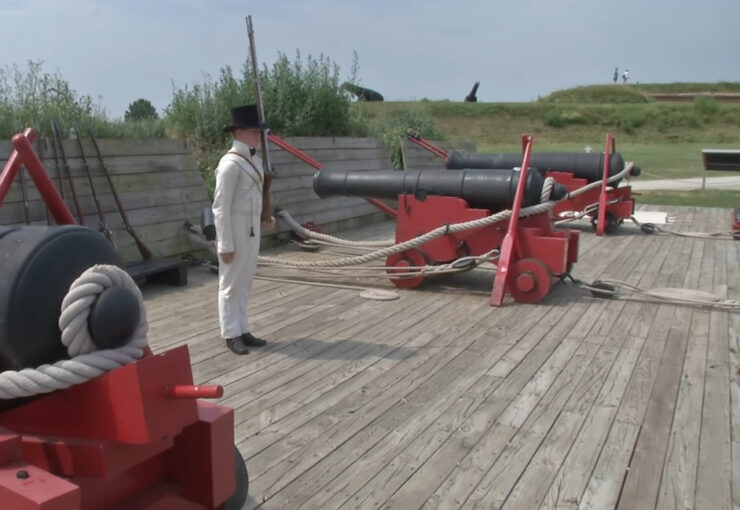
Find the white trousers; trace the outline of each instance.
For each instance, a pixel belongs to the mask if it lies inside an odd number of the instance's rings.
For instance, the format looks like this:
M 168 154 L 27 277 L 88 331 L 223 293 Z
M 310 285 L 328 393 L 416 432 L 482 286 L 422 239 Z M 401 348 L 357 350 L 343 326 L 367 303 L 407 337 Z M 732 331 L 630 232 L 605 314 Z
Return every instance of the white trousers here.
M 252 222 L 249 216 L 235 216 L 233 224 L 235 253 L 233 261 L 227 265 L 220 259 L 219 268 L 219 283 L 218 304 L 221 335 L 224 339 L 237 337 L 249 331 L 247 311 L 252 282 L 256 271 L 260 242 L 259 219 L 255 219 L 254 236 L 250 236 Z

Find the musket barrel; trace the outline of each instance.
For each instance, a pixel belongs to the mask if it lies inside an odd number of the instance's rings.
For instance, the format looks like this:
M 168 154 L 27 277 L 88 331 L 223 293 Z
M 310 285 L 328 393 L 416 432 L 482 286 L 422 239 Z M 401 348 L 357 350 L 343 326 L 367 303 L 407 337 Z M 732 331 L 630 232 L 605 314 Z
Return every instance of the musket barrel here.
M 571 172 L 576 177 L 585 179 L 589 182 L 599 181 L 603 175 L 604 153 L 532 153 L 530 161 L 531 165 L 543 172 L 549 170 Z M 511 168 L 521 165 L 522 155 L 518 153 L 503 153 L 483 154 L 454 151 L 449 154 L 445 164 L 447 169 L 490 169 Z M 609 177 L 615 175 L 624 169 L 624 160 L 620 153 L 611 153 L 609 161 Z M 634 167 L 632 174 L 634 176 L 639 175 L 640 171 L 638 167 Z
M 402 194 L 412 194 L 418 197 L 434 195 L 458 197 L 466 200 L 471 207 L 482 208 L 497 211 L 512 208 L 520 171 L 511 169 L 494 171 L 475 169 L 469 169 L 456 171 L 440 170 L 412 170 L 400 171 L 390 170 L 348 171 L 325 169 L 316 173 L 314 179 L 314 191 L 321 197 L 337 195 L 344 196 L 358 196 L 368 198 L 394 198 Z M 528 173 L 523 204 L 525 207 L 540 203 L 540 197 L 544 180 L 539 172 L 534 171 Z M 552 192 L 552 199 L 556 200 L 565 196 L 566 188 L 556 184 Z

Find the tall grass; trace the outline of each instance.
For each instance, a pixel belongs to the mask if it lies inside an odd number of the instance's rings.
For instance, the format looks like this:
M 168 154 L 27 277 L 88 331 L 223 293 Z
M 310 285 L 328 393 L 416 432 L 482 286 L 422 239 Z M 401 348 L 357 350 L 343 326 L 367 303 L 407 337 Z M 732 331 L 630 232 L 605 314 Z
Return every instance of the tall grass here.
M 317 58 L 309 56 L 304 59 L 298 51 L 292 61 L 284 54 L 280 54 L 271 67 L 263 66 L 259 75 L 266 118 L 271 130 L 282 136 L 365 136 L 370 132 L 362 108 L 352 108 L 350 96 L 341 88 L 340 68 L 323 54 Z M 173 100 L 165 111 L 167 124 L 173 136 L 191 140 L 203 174 L 212 189 L 212 171 L 229 142 L 229 134 L 222 132 L 229 119 L 229 112 L 232 107 L 255 102 L 256 95 L 251 64 L 248 60 L 237 74 L 228 66 L 222 67 L 216 80 L 205 76 L 201 82 L 179 88 L 173 86 Z M 354 63 L 353 72 L 358 68 Z
M 28 61 L 24 69 L 17 65 L 0 68 L 0 138 L 8 138 L 26 127 L 34 127 L 44 135 L 51 136 L 51 119 L 56 118 L 65 135 L 72 127 L 79 126 L 83 131 L 89 123 L 98 137 L 130 138 L 161 137 L 165 135 L 165 125 L 163 121 L 148 121 L 126 122 L 110 121 L 100 103 L 88 95 L 80 94 L 58 73 L 50 73 L 43 70 L 43 63 L 39 61 Z

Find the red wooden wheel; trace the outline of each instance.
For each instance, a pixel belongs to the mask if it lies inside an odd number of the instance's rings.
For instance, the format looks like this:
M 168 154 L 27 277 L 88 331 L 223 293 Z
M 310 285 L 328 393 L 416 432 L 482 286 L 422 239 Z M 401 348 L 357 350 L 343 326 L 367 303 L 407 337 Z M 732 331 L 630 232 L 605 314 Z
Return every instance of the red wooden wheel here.
M 409 270 L 410 267 L 419 266 L 424 266 L 428 264 L 428 258 L 422 251 L 415 249 L 411 249 L 389 256 L 386 261 L 386 272 L 391 276 L 391 281 L 396 287 L 403 288 L 416 288 L 424 281 L 425 277 L 421 270 L 415 269 Z M 401 275 L 394 277 L 394 273 L 409 273 L 411 270 L 414 274 L 408 275 Z
M 517 261 L 513 266 L 509 282 L 509 290 L 516 301 L 527 303 L 537 303 L 543 300 L 547 295 L 552 287 L 552 275 L 549 269 L 541 260 L 533 258 L 525 258 Z

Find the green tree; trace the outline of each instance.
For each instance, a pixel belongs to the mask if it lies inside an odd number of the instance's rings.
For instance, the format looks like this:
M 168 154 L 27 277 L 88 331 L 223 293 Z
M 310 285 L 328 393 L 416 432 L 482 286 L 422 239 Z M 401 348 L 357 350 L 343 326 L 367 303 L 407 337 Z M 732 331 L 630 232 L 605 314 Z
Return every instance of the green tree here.
M 129 105 L 124 117 L 124 121 L 137 121 L 153 119 L 157 119 L 158 116 L 155 108 L 149 100 L 140 98 Z

